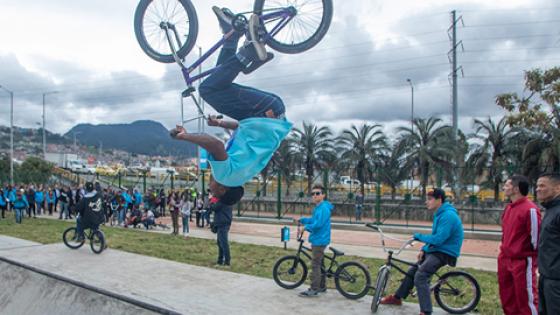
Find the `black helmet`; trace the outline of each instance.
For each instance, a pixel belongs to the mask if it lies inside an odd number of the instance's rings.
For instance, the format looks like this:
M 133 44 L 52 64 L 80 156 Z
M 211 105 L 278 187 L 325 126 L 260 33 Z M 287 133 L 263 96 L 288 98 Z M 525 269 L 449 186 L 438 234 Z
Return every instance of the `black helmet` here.
M 86 182 L 85 185 L 85 190 L 88 192 L 92 192 L 94 189 L 94 184 L 91 182 Z

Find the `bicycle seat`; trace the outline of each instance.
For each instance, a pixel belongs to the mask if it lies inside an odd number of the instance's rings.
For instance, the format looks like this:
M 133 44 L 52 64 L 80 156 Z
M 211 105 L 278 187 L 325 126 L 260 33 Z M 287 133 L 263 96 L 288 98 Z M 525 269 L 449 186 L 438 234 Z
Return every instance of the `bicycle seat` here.
M 344 252 L 338 250 L 332 247 L 329 247 L 330 250 L 337 256 L 343 256 L 344 254 Z

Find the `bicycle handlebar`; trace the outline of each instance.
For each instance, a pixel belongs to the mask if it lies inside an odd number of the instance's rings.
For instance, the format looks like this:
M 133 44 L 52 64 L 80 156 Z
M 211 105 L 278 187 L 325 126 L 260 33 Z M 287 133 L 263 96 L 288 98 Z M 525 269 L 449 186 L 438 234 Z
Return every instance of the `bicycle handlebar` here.
M 385 244 L 385 238 L 403 243 L 400 247 L 396 253 L 394 253 L 395 256 L 400 254 L 401 251 L 410 246 L 411 247 L 414 245 L 415 239 L 412 238 L 407 240 L 396 238 L 385 235 L 380 227 L 371 223 L 367 223 L 366 226 L 372 229 L 378 231 L 381 237 L 381 242 L 384 252 L 388 252 L 387 248 Z

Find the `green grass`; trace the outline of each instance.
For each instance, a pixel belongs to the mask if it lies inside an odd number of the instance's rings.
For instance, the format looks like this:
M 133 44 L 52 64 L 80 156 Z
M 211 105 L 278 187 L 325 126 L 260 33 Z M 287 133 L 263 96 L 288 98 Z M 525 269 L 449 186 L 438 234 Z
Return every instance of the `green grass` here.
M 168 234 L 154 233 L 149 233 L 139 230 L 106 227 L 102 227 L 110 248 L 199 266 L 214 267 L 217 256 L 217 248 L 215 240 L 202 239 L 190 237 L 186 239 Z M 231 271 L 266 278 L 272 279 L 272 267 L 279 258 L 291 254 L 295 254 L 295 250 L 285 250 L 279 247 L 244 244 L 234 242 L 230 244 L 232 259 Z M 47 219 L 24 219 L 23 224 L 16 224 L 13 215 L 8 215 L 7 220 L 0 220 L 0 234 L 19 238 L 46 244 L 61 242 L 63 232 L 66 228 L 74 225 L 74 223 Z M 496 273 L 468 269 L 464 270 L 475 276 L 481 286 L 482 298 L 476 310 L 481 314 L 502 314 L 499 299 Z M 370 271 L 373 283 L 379 267 L 383 264 L 383 260 L 349 256 L 343 256 L 339 262 L 354 260 L 362 262 Z M 394 292 L 402 276 L 393 271 L 388 292 Z M 334 287 L 334 280 L 328 279 L 328 287 Z M 417 300 L 408 298 L 409 303 Z

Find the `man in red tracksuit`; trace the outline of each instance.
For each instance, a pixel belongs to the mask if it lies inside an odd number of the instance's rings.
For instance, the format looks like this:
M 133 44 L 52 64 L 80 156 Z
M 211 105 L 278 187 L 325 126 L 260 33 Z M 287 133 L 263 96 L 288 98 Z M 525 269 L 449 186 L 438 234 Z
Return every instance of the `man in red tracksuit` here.
M 509 198 L 511 202 L 504 211 L 502 217 L 502 227 L 503 231 L 498 262 L 498 274 L 499 292 L 503 310 L 506 315 L 514 314 L 518 315 L 537 315 L 538 302 L 537 279 L 536 275 L 537 267 L 537 259 L 538 238 L 541 221 L 541 214 L 539 208 L 531 201 L 527 197 L 529 189 L 529 181 L 525 176 L 515 175 L 506 181 L 503 188 L 505 196 Z

